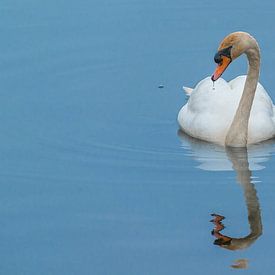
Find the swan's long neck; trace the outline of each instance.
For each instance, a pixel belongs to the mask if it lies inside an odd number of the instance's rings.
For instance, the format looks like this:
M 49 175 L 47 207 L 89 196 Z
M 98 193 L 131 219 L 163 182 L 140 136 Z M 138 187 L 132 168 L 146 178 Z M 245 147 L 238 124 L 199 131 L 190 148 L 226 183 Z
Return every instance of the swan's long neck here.
M 248 60 L 248 64 L 249 68 L 243 92 L 241 99 L 232 123 L 227 134 L 225 142 L 225 146 L 240 147 L 244 147 L 247 145 L 248 133 L 248 126 L 251 109 L 255 94 L 259 77 L 260 59 L 260 51 L 256 41 L 252 39 L 251 46 L 245 52 L 247 56 Z

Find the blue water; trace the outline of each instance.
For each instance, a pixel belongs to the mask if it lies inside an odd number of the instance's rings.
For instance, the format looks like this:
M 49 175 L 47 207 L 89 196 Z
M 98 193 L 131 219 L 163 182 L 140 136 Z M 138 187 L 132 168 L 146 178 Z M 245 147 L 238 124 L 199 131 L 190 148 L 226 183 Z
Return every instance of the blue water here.
M 177 113 L 186 100 L 181 86 L 193 86 L 207 75 L 211 75 L 215 67 L 213 56 L 221 39 L 229 33 L 238 30 L 248 31 L 256 37 L 262 49 L 261 82 L 274 100 L 275 96 L 274 61 L 274 40 L 270 27 L 274 23 L 275 5 L 273 1 L 260 2 L 252 0 L 239 1 L 238 5 L 207 0 L 192 1 L 110 0 L 77 1 L 69 0 L 2 0 L 0 4 L 1 21 L 0 66 L 0 157 L 0 274 L 67 274 L 151 274 L 231 274 L 238 271 L 231 266 L 240 258 L 246 274 L 269 274 L 275 267 L 273 252 L 275 243 L 274 164 L 274 143 L 269 143 L 249 148 L 248 152 L 228 152 L 217 146 L 192 140 L 178 132 Z M 210 232 L 216 227 L 210 221 L 212 212 L 224 216 L 225 229 L 217 232 L 237 239 L 246 236 L 250 233 L 248 215 L 251 211 L 256 233 L 246 249 L 232 251 L 213 244 L 215 237 Z M 227 80 L 246 72 L 246 61 L 243 57 L 233 63 L 224 75 Z

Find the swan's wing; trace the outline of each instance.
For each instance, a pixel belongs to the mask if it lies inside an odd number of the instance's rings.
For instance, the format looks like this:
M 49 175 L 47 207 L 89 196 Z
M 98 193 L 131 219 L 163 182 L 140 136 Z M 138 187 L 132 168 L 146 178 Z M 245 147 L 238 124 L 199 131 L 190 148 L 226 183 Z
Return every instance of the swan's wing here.
M 262 85 L 258 83 L 253 103 L 249 120 L 248 135 L 248 143 L 255 143 L 267 139 L 271 138 L 275 136 L 275 119 L 274 115 L 275 109 L 272 100 L 267 92 Z M 243 90 L 246 78 L 244 77 L 238 77 L 231 82 L 232 87 L 239 91 Z
M 185 92 L 187 96 L 190 96 L 193 91 L 193 89 L 188 87 L 182 86 L 184 87 L 182 87 Z
M 232 113 L 230 110 L 232 106 L 230 99 L 234 98 L 230 90 L 230 88 L 227 82 L 221 78 L 215 82 L 214 87 L 210 76 L 199 82 L 193 90 L 187 103 L 183 107 L 179 113 L 178 120 L 181 129 L 191 136 L 202 139 L 207 136 L 207 140 L 219 143 L 223 142 L 225 134 L 229 124 L 232 120 Z
M 260 83 L 258 83 L 256 92 L 252 107 L 252 115 L 264 114 L 269 117 L 272 117 L 274 112 L 274 106 L 272 100 L 267 92 L 264 88 Z M 242 92 L 243 91 L 246 79 L 246 75 L 242 75 L 244 76 L 239 76 L 229 82 L 229 84 L 233 90 L 241 96 Z

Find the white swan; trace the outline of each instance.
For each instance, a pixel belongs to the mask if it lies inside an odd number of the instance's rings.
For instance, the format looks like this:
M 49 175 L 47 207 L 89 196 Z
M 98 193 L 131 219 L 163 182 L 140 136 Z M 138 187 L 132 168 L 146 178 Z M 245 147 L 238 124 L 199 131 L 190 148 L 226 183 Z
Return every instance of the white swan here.
M 263 87 L 258 81 L 259 77 L 260 57 L 260 52 L 259 47 L 255 39 L 247 33 L 243 32 L 236 32 L 227 36 L 221 43 L 214 59 L 218 65 L 212 77 L 208 77 L 199 82 L 194 90 L 185 87 L 186 92 L 190 97 L 186 105 L 183 106 L 178 115 L 178 122 L 182 130 L 193 137 L 227 146 L 238 147 L 244 147 L 250 144 L 257 143 L 275 137 L 275 108 L 269 96 Z M 249 68 L 247 76 L 239 76 L 228 83 L 220 77 L 232 60 L 244 53 L 247 55 Z M 216 80 L 214 88 L 212 82 Z

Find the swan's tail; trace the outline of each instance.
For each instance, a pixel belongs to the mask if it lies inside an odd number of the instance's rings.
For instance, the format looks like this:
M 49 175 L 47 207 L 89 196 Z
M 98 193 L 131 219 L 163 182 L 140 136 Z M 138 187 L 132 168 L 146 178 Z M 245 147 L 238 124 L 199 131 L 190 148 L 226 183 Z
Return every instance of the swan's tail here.
M 192 88 L 186 87 L 184 86 L 182 87 L 185 92 L 187 96 L 190 96 L 193 90 Z

